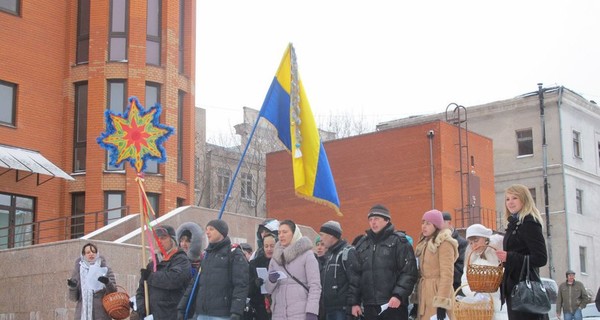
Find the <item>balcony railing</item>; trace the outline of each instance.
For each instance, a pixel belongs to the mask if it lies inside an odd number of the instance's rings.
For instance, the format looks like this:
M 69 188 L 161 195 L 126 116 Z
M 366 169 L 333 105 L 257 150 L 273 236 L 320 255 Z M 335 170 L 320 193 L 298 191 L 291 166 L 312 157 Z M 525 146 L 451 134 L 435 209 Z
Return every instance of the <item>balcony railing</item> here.
M 90 233 L 120 218 L 129 214 L 129 206 L 124 206 L 101 211 L 56 218 L 28 223 L 17 224 L 0 227 L 0 249 L 5 249 L 59 241 L 78 238 Z

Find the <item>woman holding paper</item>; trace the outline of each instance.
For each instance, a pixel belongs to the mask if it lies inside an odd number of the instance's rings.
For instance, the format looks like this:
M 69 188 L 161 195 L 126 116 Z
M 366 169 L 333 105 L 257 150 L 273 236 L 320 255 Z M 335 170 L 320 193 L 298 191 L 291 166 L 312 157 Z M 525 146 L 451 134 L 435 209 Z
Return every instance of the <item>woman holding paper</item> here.
M 70 279 L 66 279 L 69 290 L 69 299 L 77 303 L 75 313 L 75 319 L 88 320 L 111 320 L 110 316 L 106 312 L 102 303 L 102 299 L 106 293 L 116 292 L 116 284 L 114 275 L 112 271 L 107 265 L 105 259 L 98 254 L 98 249 L 93 243 L 88 243 L 83 246 L 80 257 L 76 259 L 75 265 Z
M 250 300 L 248 309 L 245 315 L 245 319 L 266 320 L 271 320 L 271 296 L 265 292 L 261 292 L 261 287 L 263 287 L 266 274 L 274 249 L 276 241 L 275 236 L 271 233 L 267 233 L 262 239 L 264 255 L 261 255 L 250 261 L 249 265 L 250 269 L 249 294 L 248 296 Z M 258 271 L 261 271 L 262 278 L 260 275 Z
M 318 262 L 312 250 L 312 241 L 301 234 L 299 227 L 291 220 L 285 220 L 280 223 L 278 236 L 279 240 L 275 246 L 273 256 L 269 265 L 268 280 L 266 284 L 267 291 L 271 293 L 273 301 L 272 308 L 272 318 L 279 320 L 317 320 L 319 312 L 319 302 L 321 294 L 320 274 Z

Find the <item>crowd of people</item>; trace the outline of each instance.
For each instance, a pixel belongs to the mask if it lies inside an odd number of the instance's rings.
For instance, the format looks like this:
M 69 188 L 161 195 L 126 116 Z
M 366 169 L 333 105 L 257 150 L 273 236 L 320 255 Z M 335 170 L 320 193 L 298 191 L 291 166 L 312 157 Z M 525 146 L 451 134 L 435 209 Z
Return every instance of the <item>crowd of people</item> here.
M 528 256 L 532 280 L 539 281 L 538 268 L 547 264 L 547 252 L 542 230 L 542 218 L 527 187 L 513 184 L 505 192 L 505 219 L 508 225 L 503 236 L 480 224 L 468 226 L 465 239 L 453 228 L 451 214 L 432 209 L 422 214 L 421 233 L 413 245 L 413 239 L 397 229 L 388 208 L 377 203 L 367 213 L 368 229 L 350 243 L 345 240 L 341 223 L 331 220 L 321 225 L 317 239 L 312 241 L 301 233 L 300 228 L 291 220 L 267 219 L 258 226 L 256 251 L 249 243 L 232 244 L 227 223 L 221 219 L 208 222 L 205 229 L 192 222 L 183 223 L 177 230 L 164 224 L 154 229 L 162 250 L 140 272 L 139 288 L 135 294 L 134 315 L 142 319 L 150 315 L 155 319 L 236 320 L 319 320 L 456 319 L 453 309 L 456 296 L 473 297 L 481 294 L 471 289 L 466 273 L 469 265 L 504 266 L 504 274 L 500 286 L 488 295 L 493 301 L 494 319 L 543 319 L 545 315 L 512 310 L 511 291 L 520 280 L 524 259 Z M 94 244 L 86 244 L 76 262 L 73 274 L 67 282 L 71 299 L 77 302 L 77 319 L 110 319 L 102 307 L 101 298 L 107 292 L 117 291 L 114 276 Z M 565 320 L 581 318 L 581 309 L 591 300 L 583 285 L 574 279 L 575 273 L 568 270 L 566 282 L 560 285 L 556 310 L 558 318 L 563 311 Z

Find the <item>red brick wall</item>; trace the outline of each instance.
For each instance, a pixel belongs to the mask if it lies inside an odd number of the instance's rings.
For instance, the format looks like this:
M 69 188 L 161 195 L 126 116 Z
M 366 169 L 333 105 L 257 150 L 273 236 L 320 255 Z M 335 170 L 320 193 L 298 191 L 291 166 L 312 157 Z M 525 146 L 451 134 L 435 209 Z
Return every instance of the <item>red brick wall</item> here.
M 39 151 L 67 173 L 72 173 L 74 113 L 74 82 L 88 81 L 87 161 L 85 173 L 75 175 L 76 181 L 69 182 L 57 178 L 37 187 L 34 176 L 15 183 L 16 172 L 12 171 L 0 176 L 0 192 L 14 193 L 37 198 L 38 207 L 36 221 L 71 215 L 71 192 L 86 192 L 86 213 L 104 210 L 104 191 L 126 191 L 126 203 L 134 213 L 139 211 L 138 190 L 134 170 L 126 165 L 126 173 L 105 173 L 105 152 L 96 142 L 96 138 L 105 130 L 103 113 L 106 108 L 106 79 L 125 79 L 127 83 L 127 96 L 137 96 L 144 105 L 145 81 L 161 83 L 162 122 L 184 132 L 183 164 L 183 181 L 177 180 L 177 133 L 170 137 L 164 144 L 168 161 L 160 166 L 160 174 L 147 178 L 149 192 L 161 193 L 160 208 L 161 214 L 175 208 L 178 198 L 186 199 L 187 204 L 193 203 L 194 191 L 194 123 L 195 101 L 194 84 L 195 50 L 195 13 L 195 0 L 186 0 L 185 68 L 184 75 L 178 73 L 179 1 L 162 1 L 162 65 L 158 67 L 146 66 L 146 0 L 129 0 L 128 62 L 107 62 L 108 48 L 109 1 L 90 1 L 90 34 L 89 63 L 75 66 L 77 14 L 77 0 L 67 0 L 56 2 L 40 2 L 22 1 L 22 13 L 20 17 L 0 12 L 0 79 L 18 84 L 16 127 L 0 126 L 0 143 Z M 178 128 L 178 90 L 186 92 L 184 103 L 185 117 L 183 128 Z
M 427 135 L 428 130 L 434 130 L 433 148 L 435 197 L 435 207 L 440 210 L 454 212 L 454 208 L 460 208 L 460 179 L 457 148 L 458 136 L 456 127 L 438 121 L 420 125 L 383 131 L 324 143 L 335 180 L 344 217 L 337 216 L 332 209 L 299 198 L 294 196 L 290 156 L 286 151 L 267 155 L 267 204 L 268 216 L 280 219 L 290 219 L 318 230 L 321 224 L 328 220 L 338 220 L 342 225 L 345 237 L 350 241 L 356 236 L 368 229 L 367 214 L 371 206 L 380 202 L 391 210 L 393 224 L 399 229 L 406 230 L 415 240 L 419 236 L 422 213 L 432 208 L 429 141 Z M 477 174 L 481 179 L 483 197 L 481 201 L 482 206 L 494 208 L 492 145 L 491 140 L 474 134 L 469 134 L 469 152 L 475 156 Z

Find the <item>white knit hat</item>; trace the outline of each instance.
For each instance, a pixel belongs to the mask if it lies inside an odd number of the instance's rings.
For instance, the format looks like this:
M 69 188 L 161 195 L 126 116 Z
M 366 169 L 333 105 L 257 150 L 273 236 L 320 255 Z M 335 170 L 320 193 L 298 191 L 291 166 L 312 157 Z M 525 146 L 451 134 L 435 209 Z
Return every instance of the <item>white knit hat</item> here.
M 466 231 L 466 237 L 467 239 L 471 237 L 480 237 L 487 238 L 489 239 L 492 235 L 493 234 L 492 230 L 480 224 L 474 224 L 470 226 L 469 226 Z

